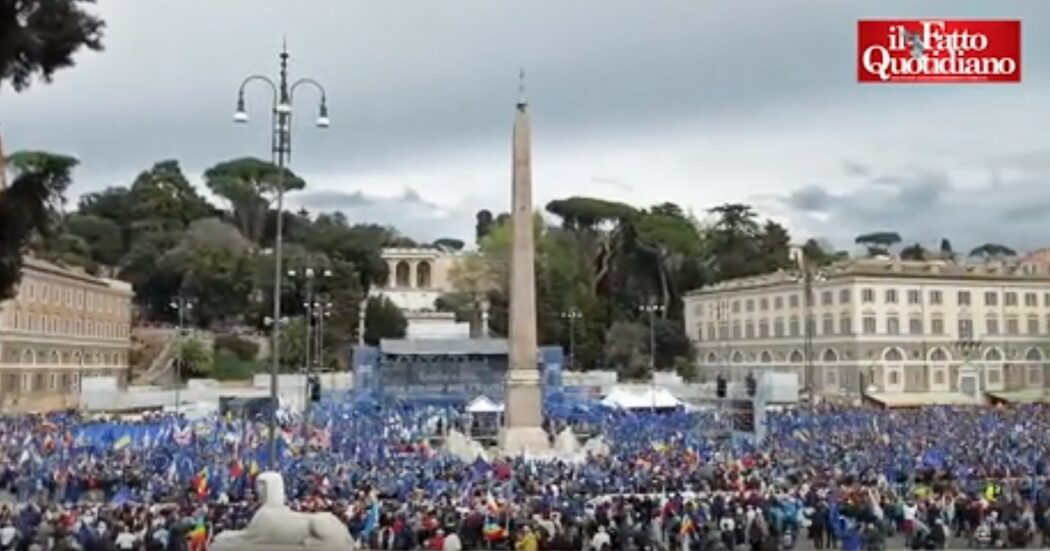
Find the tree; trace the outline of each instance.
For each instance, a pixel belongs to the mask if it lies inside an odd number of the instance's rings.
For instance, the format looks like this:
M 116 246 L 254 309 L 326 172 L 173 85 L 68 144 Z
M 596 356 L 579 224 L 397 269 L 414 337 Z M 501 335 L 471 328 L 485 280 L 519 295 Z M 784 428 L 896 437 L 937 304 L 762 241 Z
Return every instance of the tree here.
M 379 344 L 380 339 L 395 338 L 404 338 L 407 328 L 407 322 L 399 308 L 386 297 L 374 297 L 369 299 L 366 307 L 365 330 L 364 342 L 374 346 Z
M 661 207 L 654 207 L 651 212 L 641 214 L 635 218 L 636 245 L 652 257 L 653 262 L 649 263 L 654 272 L 660 299 L 660 303 L 663 307 L 662 314 L 665 318 L 671 313 L 672 301 L 680 297 L 681 290 L 676 287 L 674 275 L 686 261 L 696 258 L 702 253 L 702 242 L 700 236 L 692 222 L 683 216 L 677 206 L 672 204 L 666 204 Z
M 465 243 L 461 240 L 447 237 L 438 239 L 433 242 L 433 246 L 439 249 L 439 250 L 456 252 L 461 250 L 465 247 Z
M 8 188 L 0 190 L 0 218 L 3 230 L 0 234 L 0 299 L 11 298 L 20 280 L 24 254 L 32 237 L 36 234 L 46 237 L 51 235 L 51 229 L 54 224 L 54 215 L 63 199 L 63 194 L 71 181 L 71 172 L 77 161 L 71 157 L 39 152 L 27 152 L 13 154 L 7 161 L 15 176 Z
M 674 370 L 681 378 L 684 382 L 689 383 L 695 382 L 698 378 L 699 374 L 696 363 L 687 357 L 683 356 L 678 356 L 674 358 L 673 365 Z
M 38 75 L 46 82 L 50 82 L 56 70 L 74 65 L 73 55 L 82 48 L 98 51 L 102 50 L 102 32 L 105 25 L 101 19 L 86 12 L 82 6 L 92 0 L 22 0 L 18 1 L 6 1 L 0 4 L 0 84 L 8 80 L 17 92 L 29 87 L 33 75 Z
M 250 157 L 244 157 L 220 163 L 208 169 L 204 174 L 206 186 L 218 196 L 223 198 L 230 204 L 229 213 L 235 224 L 247 238 L 256 243 L 260 243 L 263 237 L 271 198 L 275 198 L 279 188 L 286 192 L 303 189 L 306 185 L 304 181 L 287 168 L 281 169 L 273 163 Z
M 483 209 L 478 211 L 476 215 L 475 234 L 475 243 L 480 244 L 481 242 L 488 233 L 494 221 L 492 213 L 489 210 Z
M 918 243 L 913 244 L 913 245 L 903 248 L 900 253 L 900 258 L 905 260 L 922 261 L 927 260 L 930 253 Z
M 855 243 L 866 248 L 868 256 L 883 256 L 889 254 L 889 249 L 893 246 L 901 242 L 901 238 L 899 234 L 895 232 L 883 231 L 863 234 L 856 237 Z
M 471 335 L 478 336 L 483 333 L 481 312 L 484 302 L 488 302 L 490 294 L 500 291 L 502 287 L 498 265 L 491 257 L 487 258 L 481 253 L 469 253 L 460 258 L 450 270 L 448 276 L 450 284 L 456 292 L 453 296 L 446 295 L 440 304 L 434 304 L 439 310 L 456 312 L 457 317 L 464 316 L 469 321 Z
M 185 177 L 178 162 L 174 160 L 158 161 L 149 169 L 140 173 L 136 178 L 129 191 L 127 201 L 131 223 L 129 228 L 138 238 L 147 233 L 183 230 L 195 220 L 216 215 L 215 211 Z
M 196 378 L 205 377 L 210 373 L 212 361 L 212 353 L 200 340 L 192 338 L 182 342 L 180 346 L 179 355 L 177 360 L 181 362 L 181 367 L 180 371 L 182 378 Z
M 770 220 L 760 226 L 757 214 L 749 205 L 729 203 L 717 206 L 708 211 L 716 217 L 715 223 L 705 232 L 706 258 L 713 270 L 715 281 L 751 276 L 791 267 L 789 244 L 790 238 L 783 227 Z
M 87 251 L 93 261 L 109 266 L 116 266 L 124 255 L 124 245 L 122 229 L 112 220 L 88 214 L 74 213 L 65 220 L 64 227 L 69 233 L 82 239 L 87 247 Z
M 649 359 L 647 353 L 648 330 L 646 326 L 639 323 L 623 321 L 617 321 L 612 324 L 606 332 L 605 341 L 605 359 L 608 365 L 616 370 L 623 379 L 642 379 L 647 378 L 649 373 L 648 366 Z
M 1016 250 L 1001 244 L 993 243 L 985 243 L 971 250 L 968 256 L 989 259 L 998 259 L 1017 256 Z
M 940 250 L 941 258 L 945 260 L 955 260 L 955 255 L 952 246 L 948 238 L 942 238 L 940 245 Z

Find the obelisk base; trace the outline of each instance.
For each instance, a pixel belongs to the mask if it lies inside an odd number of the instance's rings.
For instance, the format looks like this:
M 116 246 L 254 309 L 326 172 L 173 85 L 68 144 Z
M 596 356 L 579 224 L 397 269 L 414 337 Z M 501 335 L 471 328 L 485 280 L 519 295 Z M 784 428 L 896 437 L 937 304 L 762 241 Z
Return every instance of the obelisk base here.
M 500 450 L 502 454 L 512 456 L 527 454 L 533 455 L 550 453 L 552 449 L 548 435 L 542 428 L 542 391 L 537 381 L 529 380 L 512 380 L 507 383 L 506 398 L 505 425 L 501 434 Z M 531 373 L 522 373 L 527 378 Z

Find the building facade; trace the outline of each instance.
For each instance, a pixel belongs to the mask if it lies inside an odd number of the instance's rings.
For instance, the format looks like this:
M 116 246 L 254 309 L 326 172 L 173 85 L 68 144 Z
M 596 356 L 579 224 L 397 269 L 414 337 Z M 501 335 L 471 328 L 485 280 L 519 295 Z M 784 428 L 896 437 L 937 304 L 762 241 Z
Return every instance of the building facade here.
M 804 388 L 812 388 L 817 394 L 904 393 L 912 392 L 977 394 L 1042 389 L 1050 383 L 1050 274 L 1000 263 L 961 265 L 943 261 L 917 262 L 892 259 L 866 259 L 839 264 L 810 272 L 809 279 L 798 273 L 780 272 L 725 282 L 689 293 L 685 299 L 685 327 L 695 347 L 702 375 L 710 379 L 722 373 L 732 380 L 742 380 L 748 373 L 768 370 L 796 372 Z
M 14 298 L 0 303 L 0 404 L 9 405 L 49 396 L 76 394 L 82 377 L 111 376 L 123 381 L 128 373 L 133 289 L 126 282 L 94 277 L 32 258 L 26 258 L 21 281 Z
M 435 302 L 442 294 L 453 291 L 450 274 L 460 257 L 460 253 L 446 251 L 434 248 L 384 248 L 381 253 L 388 266 L 388 278 L 384 286 L 371 288 L 371 294 L 388 298 L 401 309 L 408 322 L 407 337 L 418 339 L 466 338 L 470 336 L 470 324 L 463 322 L 457 322 L 453 313 L 436 311 Z

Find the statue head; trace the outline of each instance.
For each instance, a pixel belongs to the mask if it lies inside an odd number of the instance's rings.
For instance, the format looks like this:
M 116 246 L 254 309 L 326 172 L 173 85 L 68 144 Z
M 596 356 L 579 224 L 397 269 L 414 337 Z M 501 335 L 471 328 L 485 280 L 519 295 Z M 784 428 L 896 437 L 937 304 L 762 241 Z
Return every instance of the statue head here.
M 259 474 L 256 479 L 256 491 L 263 506 L 284 506 L 285 492 L 283 479 L 280 473 L 276 472 L 268 471 Z

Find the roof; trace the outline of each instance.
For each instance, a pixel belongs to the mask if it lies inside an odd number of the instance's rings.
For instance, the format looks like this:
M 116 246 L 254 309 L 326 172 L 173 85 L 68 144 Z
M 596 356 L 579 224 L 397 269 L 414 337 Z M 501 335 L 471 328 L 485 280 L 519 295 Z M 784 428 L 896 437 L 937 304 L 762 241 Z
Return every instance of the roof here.
M 1050 403 L 1050 395 L 1042 389 L 1025 390 L 1008 392 L 986 392 L 989 396 L 1007 403 L 1016 404 L 1045 403 Z
M 679 407 L 683 404 L 667 389 L 660 387 L 649 387 L 641 389 L 624 386 L 615 386 L 602 401 L 602 405 L 627 409 L 658 409 Z
M 1027 282 L 1050 283 L 1050 274 L 1026 271 L 1018 264 L 995 261 L 979 263 L 958 263 L 941 260 L 914 261 L 882 257 L 841 261 L 819 269 L 820 277 L 826 280 L 863 277 L 886 278 L 925 279 L 931 280 L 950 279 L 976 281 Z M 750 289 L 800 283 L 800 275 L 797 271 L 780 270 L 770 273 L 728 280 L 689 292 L 685 295 L 699 295 L 733 290 Z
M 455 354 L 508 355 L 508 344 L 506 339 L 454 339 L 381 339 L 379 347 L 381 354 L 404 355 L 451 355 Z
M 873 393 L 865 394 L 867 398 L 889 408 L 915 407 L 933 405 L 971 405 L 975 406 L 984 405 L 984 401 L 980 398 L 976 398 L 963 393 L 941 392 L 904 392 L 902 393 Z
M 23 267 L 26 269 L 92 284 L 103 286 L 127 294 L 133 294 L 132 284 L 124 281 L 94 276 L 86 273 L 82 269 L 63 267 L 48 261 L 26 255 L 23 259 Z

